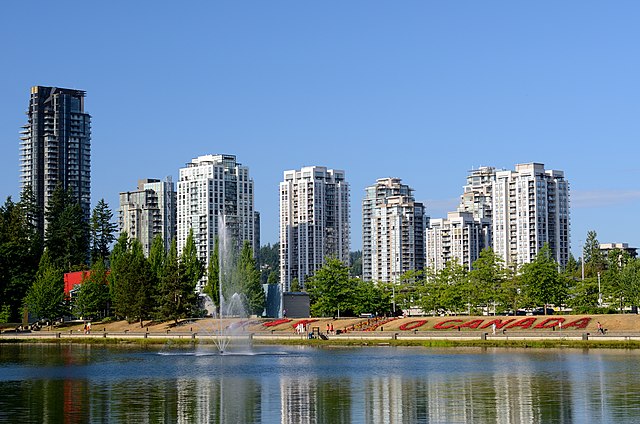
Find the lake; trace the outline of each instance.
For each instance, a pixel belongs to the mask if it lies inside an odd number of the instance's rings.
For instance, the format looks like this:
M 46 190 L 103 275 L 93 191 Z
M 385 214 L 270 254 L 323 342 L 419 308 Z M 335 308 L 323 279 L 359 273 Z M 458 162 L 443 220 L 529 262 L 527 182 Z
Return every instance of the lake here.
M 279 346 L 256 346 L 251 349 L 219 355 L 213 346 L 179 347 L 132 347 L 73 344 L 0 344 L 0 422 L 37 423 L 199 422 L 224 423 L 598 423 L 640 422 L 640 352 L 629 350 L 434 348 L 398 347 L 326 348 Z

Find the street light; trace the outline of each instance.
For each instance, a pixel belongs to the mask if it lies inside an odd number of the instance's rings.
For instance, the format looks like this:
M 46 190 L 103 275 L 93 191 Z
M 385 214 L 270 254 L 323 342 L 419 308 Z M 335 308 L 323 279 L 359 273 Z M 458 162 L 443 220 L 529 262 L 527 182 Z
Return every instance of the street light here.
M 600 276 L 600 272 L 597 273 L 598 281 L 598 302 L 600 306 L 602 305 L 602 301 L 601 286 Z

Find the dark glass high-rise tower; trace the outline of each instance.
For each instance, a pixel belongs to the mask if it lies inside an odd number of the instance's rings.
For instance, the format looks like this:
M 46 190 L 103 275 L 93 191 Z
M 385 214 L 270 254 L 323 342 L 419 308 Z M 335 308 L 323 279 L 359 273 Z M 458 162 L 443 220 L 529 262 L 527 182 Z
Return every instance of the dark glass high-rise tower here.
M 45 223 L 44 212 L 56 187 L 59 183 L 66 189 L 70 189 L 72 194 L 80 204 L 87 222 L 90 214 L 90 188 L 91 116 L 84 112 L 84 103 L 85 91 L 53 87 L 33 86 L 31 90 L 28 112 L 28 122 L 21 132 L 20 154 L 21 166 L 21 186 L 23 190 L 27 187 L 31 186 L 37 205 L 41 210 L 41 214 L 36 219 L 35 223 L 40 233 L 44 236 Z

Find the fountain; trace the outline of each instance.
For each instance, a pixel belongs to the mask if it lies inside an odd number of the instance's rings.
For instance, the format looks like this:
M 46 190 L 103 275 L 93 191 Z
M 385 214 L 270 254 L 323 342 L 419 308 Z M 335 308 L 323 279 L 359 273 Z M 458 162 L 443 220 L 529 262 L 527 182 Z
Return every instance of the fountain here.
M 238 246 L 237 241 L 230 232 L 225 215 L 220 214 L 218 218 L 218 241 L 219 263 L 219 307 L 217 315 L 218 326 L 215 343 L 220 353 L 225 353 L 231 341 L 238 342 L 243 346 L 248 347 L 249 338 L 242 325 L 236 325 L 229 323 L 225 326 L 224 320 L 248 318 L 246 297 L 242 292 L 243 285 L 237 270 Z

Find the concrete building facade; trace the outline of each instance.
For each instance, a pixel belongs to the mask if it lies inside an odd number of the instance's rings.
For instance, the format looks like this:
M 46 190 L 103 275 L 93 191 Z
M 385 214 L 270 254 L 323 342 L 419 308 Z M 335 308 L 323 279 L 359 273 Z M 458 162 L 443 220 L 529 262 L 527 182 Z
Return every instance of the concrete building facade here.
M 249 168 L 237 162 L 235 155 L 205 155 L 194 159 L 179 171 L 179 180 L 177 184 L 177 245 L 179 254 L 184 247 L 190 230 L 192 230 L 200 258 L 208 267 L 209 259 L 214 249 L 215 241 L 223 226 L 238 251 L 246 239 L 254 247 L 254 255 L 257 250 L 259 241 L 255 231 L 260 226 L 255 222 L 259 217 L 254 210 L 254 183 L 249 174 Z M 205 277 L 197 289 L 201 291 L 205 281 Z
M 490 245 L 491 241 L 490 236 L 491 221 L 487 218 L 478 219 L 470 212 L 458 212 L 449 212 L 446 219 L 432 219 L 426 232 L 426 265 L 434 270 L 442 270 L 449 261 L 454 260 L 468 270 L 472 270 L 472 265 L 478 258 L 481 251 Z
M 85 92 L 80 90 L 53 87 L 35 86 L 31 88 L 27 124 L 22 127 L 20 139 L 20 175 L 22 191 L 28 187 L 32 189 L 36 205 L 41 210 L 34 223 L 40 234 L 44 235 L 46 225 L 44 214 L 55 189 L 60 183 L 64 189 L 69 189 L 82 208 L 84 219 L 88 222 L 91 211 L 91 116 L 84 111 Z
M 344 171 L 331 169 L 321 166 L 310 166 L 297 170 L 284 171 L 284 180 L 280 184 L 280 282 L 284 292 L 288 292 L 294 279 L 303 287 L 307 278 L 315 273 L 324 263 L 327 257 L 334 257 L 349 264 L 350 234 L 349 185 L 346 180 Z
M 130 238 L 138 239 L 142 245 L 145 256 L 148 256 L 154 238 L 159 235 L 162 237 L 167 252 L 176 233 L 176 193 L 174 184 L 170 176 L 163 181 L 156 179 L 147 179 L 139 180 L 137 190 L 133 191 L 120 193 L 119 220 L 119 230 L 127 232 Z
M 424 205 L 415 201 L 412 189 L 398 178 L 383 178 L 377 180 L 376 184 L 366 188 L 366 195 L 362 203 L 363 225 L 363 250 L 362 254 L 363 272 L 363 279 L 368 281 L 387 282 L 396 282 L 403 273 L 412 270 L 423 270 L 425 266 L 425 231 L 427 220 Z
M 517 164 L 515 171 L 497 171 L 492 192 L 493 226 L 493 250 L 510 266 L 519 266 L 532 261 L 544 244 L 548 243 L 554 258 L 561 267 L 567 266 L 570 251 L 569 186 L 562 171 L 545 170 L 542 163 Z

